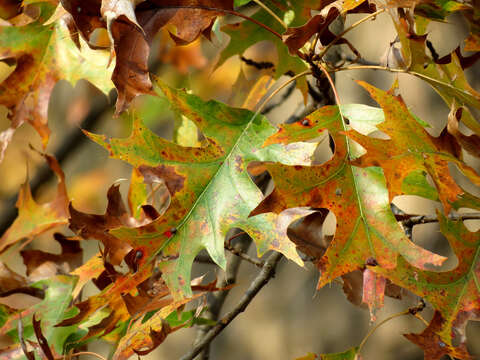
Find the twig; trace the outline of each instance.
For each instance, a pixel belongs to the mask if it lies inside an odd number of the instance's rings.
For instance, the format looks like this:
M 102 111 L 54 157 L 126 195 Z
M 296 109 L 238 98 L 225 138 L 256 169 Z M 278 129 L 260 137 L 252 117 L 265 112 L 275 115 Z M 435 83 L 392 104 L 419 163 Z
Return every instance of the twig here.
M 282 257 L 281 253 L 274 252 L 269 257 L 262 268 L 262 269 L 246 291 L 242 298 L 235 307 L 235 308 L 225 315 L 205 336 L 200 342 L 198 342 L 190 352 L 181 358 L 181 360 L 191 360 L 195 358 L 215 337 L 219 335 L 221 331 L 233 321 L 239 314 L 243 312 L 258 293 L 269 281 L 274 275 L 276 266 Z
M 92 352 L 87 351 L 84 351 L 80 352 L 74 353 L 68 356 L 70 358 L 75 356 L 75 357 L 83 355 L 88 355 L 96 357 L 100 359 L 101 360 L 107 360 L 107 359 L 99 354 Z M 63 356 L 62 357 L 58 357 L 54 358 L 59 360 L 62 359 L 62 360 L 67 358 L 67 356 Z
M 343 62 L 354 62 L 354 60 L 356 64 L 365 65 L 370 65 L 378 66 L 381 65 L 377 62 L 375 62 L 361 58 L 359 59 L 357 59 L 344 53 L 342 53 L 340 57 Z
M 261 7 L 267 12 L 274 18 L 286 29 L 288 29 L 288 27 L 284 22 L 284 21 L 277 16 L 274 12 L 259 0 L 253 0 L 255 3 Z
M 417 216 L 403 215 L 399 215 L 400 217 L 404 217 L 408 216 L 408 218 L 401 220 L 402 224 L 407 227 L 412 227 L 416 225 L 430 223 L 439 222 L 437 215 L 421 215 Z M 480 220 L 480 213 L 466 213 L 462 214 L 450 214 L 447 218 L 454 221 L 475 220 Z
M 262 268 L 264 264 L 264 262 L 260 260 L 253 258 L 241 251 L 234 248 L 226 243 L 225 244 L 225 249 L 229 251 L 233 254 L 246 261 L 260 268 Z
M 294 76 L 285 82 L 276 89 L 261 103 L 253 117 L 254 118 L 259 114 L 267 103 L 285 87 L 289 84 L 297 80 L 298 78 L 312 74 L 312 70 L 308 70 Z
M 208 310 L 202 314 L 203 317 L 214 321 L 218 320 L 221 310 L 230 291 L 231 290 L 224 290 L 226 291 L 216 292 L 210 295 L 208 301 Z M 232 256 L 228 259 L 225 277 L 225 279 L 221 282 L 220 287 L 227 287 L 227 286 L 235 283 L 242 259 L 236 256 Z M 251 244 L 251 239 L 246 233 L 238 231 L 236 235 L 237 240 L 234 247 L 236 251 L 243 252 L 247 251 Z M 200 326 L 197 332 L 195 343 L 196 344 L 202 341 L 205 336 L 213 326 L 206 325 L 204 326 Z M 208 345 L 203 348 L 198 358 L 200 360 L 205 360 L 209 359 L 210 353 L 210 346 Z
M 218 320 L 222 308 L 230 290 L 224 290 L 226 291 L 217 292 L 210 295 L 208 301 L 208 309 L 203 315 L 203 317 L 213 320 Z M 222 282 L 220 287 L 225 287 L 236 282 L 237 276 L 242 258 L 235 256 L 231 256 L 227 262 L 227 266 L 224 280 Z M 244 253 L 247 252 L 252 242 L 250 237 L 244 231 L 236 230 L 234 235 L 229 238 L 226 242 L 229 246 L 233 246 L 237 250 Z M 269 184 L 271 178 L 268 172 L 254 177 L 254 182 L 263 192 Z M 195 344 L 201 342 L 207 333 L 211 330 L 212 326 L 205 325 L 199 327 Z M 205 360 L 209 359 L 210 351 L 210 346 L 208 345 L 201 350 L 200 359 Z M 235 244 L 231 243 L 233 239 L 236 239 Z
M 321 59 L 333 45 L 334 45 L 346 34 L 350 31 L 364 22 L 376 16 L 385 11 L 385 9 L 383 8 L 361 19 L 350 26 L 344 30 L 333 39 L 328 45 L 324 47 L 316 57 L 320 58 Z

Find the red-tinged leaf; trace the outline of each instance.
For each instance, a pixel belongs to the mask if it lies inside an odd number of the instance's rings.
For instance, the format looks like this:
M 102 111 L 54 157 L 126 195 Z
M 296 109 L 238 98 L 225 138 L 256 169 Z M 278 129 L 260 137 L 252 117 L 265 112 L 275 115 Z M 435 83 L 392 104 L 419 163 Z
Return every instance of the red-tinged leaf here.
M 441 231 L 446 237 L 459 262 L 457 267 L 451 271 L 441 272 L 426 271 L 413 267 L 400 257 L 395 272 L 389 272 L 377 267 L 371 267 L 371 270 L 383 275 L 395 283 L 422 297 L 432 305 L 436 312 L 429 326 L 420 334 L 408 334 L 408 338 L 423 348 L 426 360 L 438 360 L 445 354 L 462 359 L 470 359 L 466 351 L 465 336 L 465 329 L 468 320 L 480 320 L 480 289 L 479 285 L 480 271 L 480 230 L 474 233 L 467 230 L 462 221 L 449 221 L 445 216 L 438 214 Z
M 128 139 L 108 139 L 104 136 L 87 133 L 89 137 L 109 150 L 111 156 L 128 162 L 139 169 L 148 184 L 162 178 L 171 196 L 170 206 L 164 214 L 148 225 L 134 229 L 124 228 L 111 231 L 111 235 L 122 239 L 136 249 L 142 249 L 148 258 L 161 253 L 163 260 L 159 265 L 165 279 L 176 299 L 189 294 L 190 268 L 197 253 L 206 248 L 213 260 L 221 266 L 225 267 L 224 247 L 223 242 L 229 228 L 240 226 L 250 212 L 261 200 L 262 194 L 250 177 L 247 170 L 248 164 L 255 161 L 271 161 L 292 164 L 308 164 L 316 145 L 309 143 L 290 144 L 286 146 L 276 144 L 262 149 L 262 144 L 275 130 L 263 116 L 255 117 L 252 112 L 242 109 L 235 109 L 214 101 L 205 102 L 194 96 L 170 88 L 159 82 L 162 90 L 170 101 L 173 108 L 194 122 L 206 139 L 203 147 L 184 147 L 158 137 L 137 119 L 134 122 L 132 133 Z M 291 246 L 279 244 L 272 247 L 287 251 L 286 256 L 293 257 Z M 257 240 L 263 249 L 269 246 L 263 237 Z M 281 242 L 288 243 L 288 239 L 285 235 Z
M 325 107 L 294 124 L 282 125 L 278 132 L 267 140 L 266 144 L 286 141 L 286 133 L 296 140 L 304 140 L 317 137 L 319 133 L 328 130 L 335 144 L 335 153 L 333 158 L 321 166 L 291 166 L 272 164 L 264 164 L 275 182 L 275 189 L 250 215 L 272 212 L 277 214 L 290 207 L 309 206 L 315 208 L 326 208 L 335 214 L 337 221 L 337 229 L 334 237 L 319 263 L 321 274 L 319 281 L 319 288 L 337 277 L 363 268 L 369 259 L 374 258 L 381 268 L 395 269 L 397 253 L 400 253 L 418 267 L 424 267 L 425 263 L 441 264 L 443 258 L 417 246 L 408 239 L 398 224 L 390 208 L 390 202 L 381 169 L 375 167 L 362 169 L 349 164 L 348 157 L 350 151 L 348 139 L 343 135 L 345 129 L 337 107 Z M 354 110 L 349 116 L 350 122 L 361 122 L 362 118 L 356 119 Z
M 420 171 L 430 175 L 434 183 L 446 213 L 450 211 L 451 205 L 464 191 L 458 186 L 450 174 L 447 163 L 453 163 L 474 183 L 480 185 L 480 177 L 473 169 L 449 152 L 450 148 L 444 149 L 444 143 L 430 136 L 420 125 L 408 109 L 400 96 L 396 96 L 376 88 L 364 82 L 359 82 L 381 106 L 385 114 L 385 121 L 378 125 L 379 129 L 391 138 L 386 140 L 366 136 L 351 130 L 347 132 L 348 136 L 357 142 L 368 151 L 353 163 L 361 167 L 374 166 L 381 166 L 386 177 L 390 200 L 399 195 L 408 194 L 408 190 L 403 185 L 408 175 Z
M 363 273 L 363 291 L 362 302 L 368 305 L 370 312 L 370 319 L 373 323 L 376 319 L 376 311 L 383 307 L 384 301 L 384 297 L 386 286 L 386 279 L 382 276 L 376 274 L 367 268 Z
M 440 312 L 436 311 L 428 327 L 420 334 L 405 334 L 404 336 L 411 341 L 422 348 L 424 351 L 425 360 L 439 360 L 445 355 L 449 355 L 457 359 L 473 359 L 468 353 L 467 349 L 465 344 L 461 344 L 457 347 L 455 347 L 451 344 L 443 342 L 443 338 L 437 334 L 445 327 L 445 319 L 443 319 Z
M 13 223 L 0 239 L 0 251 L 4 251 L 10 246 L 19 241 L 26 238 L 26 242 L 32 241 L 33 237 L 57 226 L 66 224 L 68 221 L 68 199 L 65 182 L 64 174 L 55 158 L 46 154 L 42 154 L 47 161 L 51 169 L 56 175 L 58 179 L 57 193 L 55 197 L 50 203 L 39 204 L 33 199 L 28 181 L 25 182 L 20 190 L 16 205 L 19 211 L 18 216 Z
M 119 324 L 129 319 L 130 315 L 122 296 L 123 295 L 138 291 L 136 287 L 152 275 L 151 267 L 144 266 L 139 271 L 132 275 L 128 274 L 127 275 L 117 274 L 116 278 L 112 279 L 113 283 L 109 285 L 99 293 L 75 305 L 80 310 L 78 314 L 73 317 L 64 320 L 55 326 L 61 327 L 79 324 L 87 320 L 100 309 L 104 309 L 107 315 L 100 323 L 89 327 L 88 332 L 83 338 L 86 339 L 96 336 L 106 335 L 113 331 Z
M 58 80 L 63 79 L 70 81 L 73 85 L 80 79 L 85 78 L 106 93 L 113 87 L 110 78 L 111 71 L 106 68 L 109 55 L 104 52 L 91 50 L 82 42 L 80 49 L 70 37 L 69 28 L 73 23 L 70 16 L 64 17 L 53 23 L 45 25 L 45 20 L 52 14 L 54 9 L 53 5 L 47 2 L 42 2 L 35 4 L 40 10 L 40 16 L 34 21 L 24 26 L 0 26 L 0 60 L 14 61 L 16 65 L 15 69 L 0 85 L 0 103 L 8 108 L 11 127 L 0 134 L 0 162 L 8 144 L 12 137 L 15 129 L 27 121 L 35 128 L 42 138 L 43 147 L 47 145 L 50 130 L 47 125 L 47 113 L 50 94 Z

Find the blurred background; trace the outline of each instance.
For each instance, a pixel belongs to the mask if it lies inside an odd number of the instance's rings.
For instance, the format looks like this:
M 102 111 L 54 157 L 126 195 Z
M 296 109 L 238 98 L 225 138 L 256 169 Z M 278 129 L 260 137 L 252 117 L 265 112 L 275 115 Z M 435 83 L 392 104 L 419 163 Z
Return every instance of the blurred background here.
M 318 272 L 310 262 L 303 269 L 284 259 L 280 264 L 275 278 L 266 286 L 243 313 L 211 344 L 211 359 L 293 359 L 312 353 L 340 352 L 359 344 L 371 326 L 368 310 L 354 306 L 346 298 L 339 283 L 333 283 L 317 291 Z M 129 116 L 113 117 L 114 91 L 108 98 L 86 81 L 80 81 L 73 87 L 65 81 L 60 81 L 55 88 L 49 104 L 49 126 L 52 132 L 47 152 L 53 154 L 65 153 L 62 168 L 66 175 L 67 187 L 75 208 L 88 213 L 105 213 L 107 191 L 112 183 L 120 183 L 122 192 L 126 194 L 132 167 L 121 161 L 108 158 L 107 152 L 81 134 L 80 128 L 114 137 L 128 137 L 132 122 Z M 186 88 L 204 99 L 216 99 L 234 106 L 242 106 L 250 90 L 261 77 L 272 76 L 271 69 L 259 70 L 234 56 L 215 69 L 216 59 L 228 40 L 217 24 L 212 42 L 202 38 L 187 46 L 176 47 L 165 30 L 159 32 L 151 51 L 151 70 L 172 86 Z M 34 194 L 38 202 L 47 201 L 55 195 L 55 177 L 50 176 L 42 158 L 27 146 L 41 147 L 41 139 L 30 125 L 26 124 L 17 130 L 0 167 L 0 219 L 10 216 L 20 185 L 28 179 L 35 181 Z M 361 356 L 373 360 L 410 360 L 423 359 L 423 351 L 403 337 L 402 333 L 421 332 L 425 326 L 418 320 L 408 315 L 390 321 L 378 329 L 365 346 Z M 428 132 L 436 137 L 445 127 L 449 110 L 439 96 L 424 82 L 408 75 L 399 74 L 400 92 L 412 112 L 431 125 Z M 377 64 L 395 39 L 395 30 L 388 15 L 382 14 L 374 21 L 367 22 L 348 34 L 348 38 L 366 60 Z M 377 106 L 354 80 L 361 79 L 383 89 L 389 89 L 395 78 L 393 74 L 370 69 L 337 73 L 335 81 L 342 103 L 360 103 Z M 150 96 L 139 96 L 131 106 L 156 134 L 167 139 L 173 138 L 177 120 L 164 99 Z M 441 57 L 453 51 L 469 33 L 461 17 L 451 16 L 446 23 L 431 23 L 428 28 L 428 37 Z M 413 238 L 416 243 L 449 259 L 442 269 L 447 270 L 455 267 L 458 261 L 435 223 L 414 226 Z M 270 101 L 271 109 L 266 115 L 271 122 L 277 124 L 301 115 L 306 108 L 299 90 L 290 91 L 286 88 Z M 174 333 L 155 351 L 149 355 L 148 359 L 177 359 L 188 351 L 196 337 L 196 328 L 189 328 Z M 223 308 L 223 314 L 236 304 L 259 270 L 252 264 L 241 263 L 237 284 L 231 291 Z M 400 196 L 393 202 L 406 213 L 434 215 L 440 203 L 413 196 Z M 279 59 L 272 43 L 262 42 L 251 47 L 243 54 L 243 58 L 276 63 Z M 386 299 L 385 307 L 377 314 L 377 321 L 416 304 L 419 300 L 412 296 L 404 300 Z M 480 322 L 469 322 L 467 329 L 468 345 L 471 352 L 480 359 Z M 61 250 L 50 232 L 39 237 L 26 247 L 57 253 Z M 213 265 L 195 264 L 194 275 L 206 273 L 212 278 L 225 275 Z M 466 72 L 473 89 L 480 89 L 480 68 L 478 64 Z M 16 258 L 11 255 L 5 260 L 13 270 L 24 273 L 25 269 L 20 255 Z M 84 260 L 99 251 L 97 241 L 84 241 Z M 480 190 L 456 173 L 460 186 L 480 197 Z M 105 344 L 98 343 L 89 346 L 90 350 L 106 355 L 110 352 Z M 9 127 L 5 108 L 0 108 L 0 132 Z M 336 218 L 330 214 L 323 231 L 333 233 Z M 465 153 L 466 162 L 479 172 L 480 162 Z M 360 19 L 363 15 L 349 15 L 345 27 Z M 466 221 L 471 231 L 480 229 L 480 222 Z M 63 150 L 70 140 L 79 141 L 70 151 Z M 422 314 L 428 321 L 433 314 L 428 306 Z M 96 288 L 90 283 L 83 296 L 94 293 Z M 9 68 L 1 68 L 0 79 L 8 76 Z M 351 56 L 348 49 L 343 47 L 339 49 L 346 57 Z M 289 79 L 283 76 L 272 88 Z M 256 256 L 256 250 L 251 246 L 249 255 Z M 70 233 L 66 227 L 64 233 Z

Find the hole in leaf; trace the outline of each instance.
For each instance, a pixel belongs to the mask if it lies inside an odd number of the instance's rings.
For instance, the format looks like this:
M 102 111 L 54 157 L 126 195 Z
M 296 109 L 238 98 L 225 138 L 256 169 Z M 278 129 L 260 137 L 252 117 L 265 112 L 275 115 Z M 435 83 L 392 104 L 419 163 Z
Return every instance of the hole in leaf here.
M 322 208 L 309 215 L 296 221 L 289 226 L 287 230 L 287 234 L 291 241 L 297 245 L 297 249 L 308 256 L 318 259 L 322 257 L 325 251 L 332 239 L 335 232 L 336 218 L 329 210 Z
M 110 40 L 107 29 L 105 28 L 96 28 L 90 35 L 89 39 L 89 43 L 94 46 L 96 47 L 105 48 L 109 48 L 110 46 Z
M 171 110 L 167 99 L 163 96 L 142 95 L 134 99 L 133 104 L 136 112 L 136 116 L 141 119 L 144 125 L 157 135 L 165 139 L 170 140 L 174 139 L 175 133 L 175 129 L 173 119 L 175 119 L 175 115 Z
M 473 358 L 480 358 L 480 343 L 478 340 L 474 340 L 480 338 L 480 322 L 478 321 L 468 321 L 467 323 L 465 333 L 466 331 L 467 345 L 467 350 L 468 348 L 470 354 L 472 354 Z
M 400 209 L 404 212 L 408 214 L 413 214 L 424 215 L 428 214 L 430 215 L 435 214 L 436 210 L 442 210 L 441 204 L 439 202 L 427 199 L 426 198 L 414 195 L 400 195 L 402 196 L 397 196 L 393 199 L 393 203 Z
M 318 138 L 314 140 L 318 142 L 318 145 L 314 152 L 313 159 L 313 164 L 318 165 L 324 164 L 326 162 L 332 159 L 333 155 L 334 155 L 335 143 L 332 137 L 326 132 Z
M 428 268 L 438 271 L 448 271 L 454 269 L 458 264 L 458 259 L 447 240 L 439 231 L 439 225 L 436 223 L 430 223 L 426 224 L 421 224 L 413 227 L 413 241 L 418 245 L 432 252 L 446 257 L 445 262 L 440 267 L 427 265 Z

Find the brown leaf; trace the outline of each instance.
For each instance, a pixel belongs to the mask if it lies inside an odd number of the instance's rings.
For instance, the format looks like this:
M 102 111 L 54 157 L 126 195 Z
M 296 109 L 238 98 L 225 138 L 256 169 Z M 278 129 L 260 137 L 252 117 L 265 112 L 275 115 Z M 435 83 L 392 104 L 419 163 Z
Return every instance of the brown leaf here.
M 337 36 L 329 30 L 329 27 L 332 22 L 340 16 L 343 4 L 335 1 L 322 9 L 321 13 L 310 18 L 308 22 L 302 26 L 293 28 L 288 28 L 282 36 L 283 42 L 288 46 L 290 54 L 295 55 L 299 49 L 303 47 L 306 43 L 314 34 L 318 34 L 320 43 L 323 46 L 330 44 Z M 376 11 L 376 6 L 367 2 L 363 2 L 363 3 L 353 8 L 349 9 L 345 13 L 372 13 Z M 356 55 L 357 53 L 353 47 L 346 39 L 340 38 L 335 44 L 347 44 Z
M 21 13 L 21 5 L 22 1 L 18 0 L 2 0 L 0 3 L 0 18 L 8 20 L 9 19 Z
M 282 39 L 289 49 L 290 54 L 295 55 L 298 50 L 305 45 L 305 44 L 313 35 L 318 33 L 320 37 L 319 39 L 322 45 L 326 45 L 332 41 L 335 37 L 335 36 L 328 28 L 331 23 L 340 15 L 340 10 L 336 7 L 330 7 L 326 16 L 320 14 L 313 17 L 303 26 L 294 28 L 288 28 L 286 32 L 282 35 Z
M 455 138 L 465 150 L 473 156 L 480 158 L 480 136 L 473 134 L 468 136 L 459 131 L 458 127 L 463 115 L 463 107 L 456 107 L 455 101 L 448 116 L 447 130 L 450 134 L 455 137 Z
M 42 332 L 41 325 L 41 321 L 36 319 L 35 314 L 33 314 L 32 322 L 35 334 L 41 349 L 45 357 L 49 360 L 55 360 L 55 358 L 49 345 L 47 340 L 44 336 Z
M 439 360 L 445 355 L 449 355 L 455 358 L 462 359 L 473 359 L 468 353 L 465 343 L 461 343 L 457 348 L 443 342 L 438 333 L 442 329 L 442 325 L 445 321 L 439 311 L 436 311 L 432 320 L 427 328 L 421 334 L 405 334 L 404 336 L 411 341 L 421 347 L 424 351 L 425 359 L 432 360 Z
M 121 241 L 109 233 L 108 230 L 124 226 L 130 226 L 135 225 L 134 219 L 129 216 L 122 200 L 119 190 L 119 185 L 112 185 L 109 190 L 107 195 L 108 199 L 108 203 L 105 215 L 87 214 L 76 210 L 70 202 L 70 214 L 69 225 L 70 229 L 80 236 L 85 239 L 91 238 L 101 240 L 105 247 L 105 257 L 107 261 L 114 265 L 119 265 L 127 253 L 131 251 L 132 247 L 128 243 Z
M 149 334 L 152 340 L 152 344 L 151 348 L 143 350 L 141 350 L 133 349 L 133 350 L 137 355 L 141 356 L 149 354 L 152 351 L 160 345 L 166 338 L 168 334 L 172 332 L 172 330 L 167 321 L 162 321 L 162 326 L 160 331 L 150 329 L 150 334 Z
M 296 244 L 298 250 L 318 260 L 322 257 L 331 239 L 330 237 L 326 236 L 322 233 L 322 227 L 326 217 L 328 215 L 329 211 L 325 209 L 319 209 L 318 211 L 305 217 L 300 221 L 291 225 L 288 229 L 287 233 L 292 242 Z
M 20 252 L 27 270 L 27 275 L 31 281 L 36 281 L 48 278 L 60 273 L 68 273 L 82 264 L 82 250 L 78 240 L 71 240 L 59 233 L 55 233 L 54 238 L 60 245 L 62 250 L 60 255 L 48 253 L 38 250 L 24 250 Z
M 2 262 L 0 262 L 0 296 L 4 296 L 3 294 L 12 290 L 23 287 L 27 286 L 28 284 L 26 279 L 13 271 L 9 268 Z
M 117 114 L 125 110 L 133 98 L 141 94 L 154 94 L 148 71 L 148 58 L 152 39 L 159 30 L 165 26 L 176 27 L 176 34 L 170 34 L 178 46 L 193 42 L 201 33 L 210 38 L 211 28 L 216 17 L 224 13 L 207 9 L 229 10 L 233 9 L 233 0 L 159 0 L 144 1 L 135 7 L 131 1 L 124 0 L 108 1 L 96 1 L 62 0 L 63 7 L 72 15 L 81 34 L 88 40 L 92 32 L 98 28 L 108 28 L 110 35 L 113 40 L 113 49 L 116 59 L 116 63 L 112 79 L 119 93 L 116 108 Z

